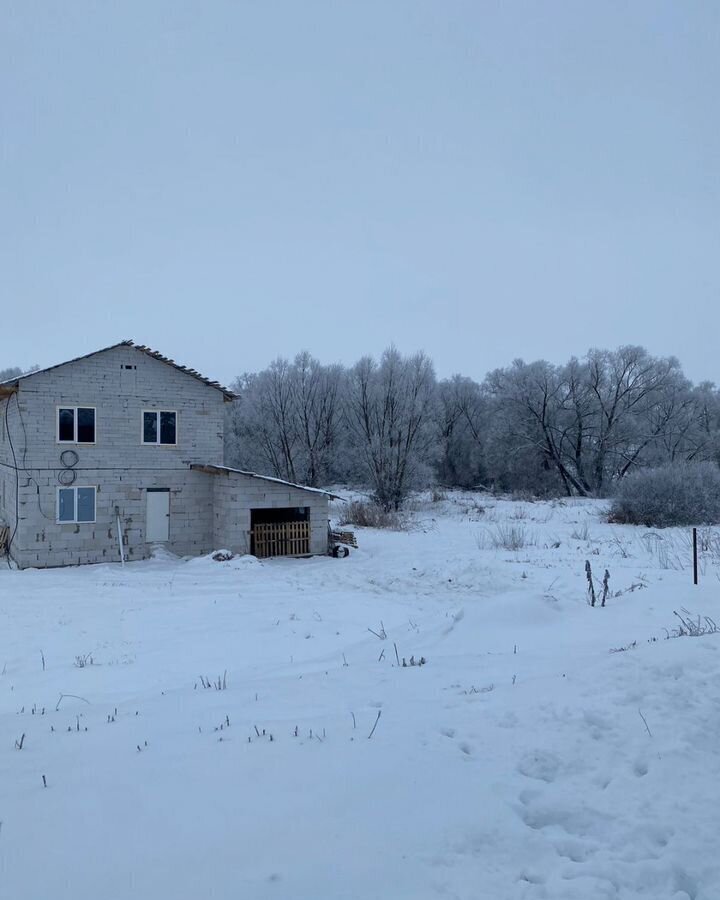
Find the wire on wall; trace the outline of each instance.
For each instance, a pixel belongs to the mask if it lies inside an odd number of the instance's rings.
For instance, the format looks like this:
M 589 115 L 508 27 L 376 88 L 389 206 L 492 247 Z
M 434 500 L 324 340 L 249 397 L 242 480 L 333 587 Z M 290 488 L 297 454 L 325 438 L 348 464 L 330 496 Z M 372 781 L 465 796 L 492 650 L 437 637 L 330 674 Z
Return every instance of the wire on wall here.
M 9 421 L 8 417 L 10 402 L 9 397 L 5 405 L 4 416 L 5 429 L 8 436 L 9 443 L 13 460 L 16 479 L 15 502 L 15 522 L 13 530 L 8 538 L 6 552 L 6 559 L 8 568 L 12 568 L 10 554 L 12 544 L 17 532 L 19 523 L 19 470 L 17 464 L 17 458 L 9 427 Z
M 40 486 L 27 467 L 26 461 L 28 448 L 27 432 L 18 397 L 18 392 L 15 392 L 16 403 L 18 414 L 23 431 L 24 438 L 23 459 L 23 463 L 22 467 L 29 481 L 35 485 L 38 508 L 42 516 L 49 521 L 54 521 L 52 517 L 47 515 L 42 508 L 40 500 Z

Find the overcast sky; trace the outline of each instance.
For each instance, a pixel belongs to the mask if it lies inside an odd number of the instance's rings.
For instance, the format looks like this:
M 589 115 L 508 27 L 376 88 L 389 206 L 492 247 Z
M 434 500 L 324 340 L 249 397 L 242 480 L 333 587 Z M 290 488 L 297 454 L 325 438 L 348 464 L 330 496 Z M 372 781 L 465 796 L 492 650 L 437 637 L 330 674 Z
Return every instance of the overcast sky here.
M 459 371 L 477 378 L 517 357 L 562 361 L 591 347 L 640 342 L 657 355 L 676 354 L 691 378 L 720 381 L 720 9 L 719 2 L 514 2 L 391 0 L 343 2 L 177 2 L 0 1 L 0 366 L 50 364 L 131 337 L 223 381 L 305 348 L 325 361 L 352 362 L 365 353 L 378 354 L 392 340 L 402 351 L 426 350 L 442 376 Z

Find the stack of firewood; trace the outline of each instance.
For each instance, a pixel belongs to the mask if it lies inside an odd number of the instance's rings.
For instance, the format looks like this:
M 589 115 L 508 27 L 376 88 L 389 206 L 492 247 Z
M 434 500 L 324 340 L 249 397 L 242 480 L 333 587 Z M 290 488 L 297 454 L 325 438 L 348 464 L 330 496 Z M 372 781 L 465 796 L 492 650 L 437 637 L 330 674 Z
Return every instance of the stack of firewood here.
M 331 531 L 331 539 L 333 543 L 347 545 L 357 549 L 358 546 L 354 532 L 348 531 Z

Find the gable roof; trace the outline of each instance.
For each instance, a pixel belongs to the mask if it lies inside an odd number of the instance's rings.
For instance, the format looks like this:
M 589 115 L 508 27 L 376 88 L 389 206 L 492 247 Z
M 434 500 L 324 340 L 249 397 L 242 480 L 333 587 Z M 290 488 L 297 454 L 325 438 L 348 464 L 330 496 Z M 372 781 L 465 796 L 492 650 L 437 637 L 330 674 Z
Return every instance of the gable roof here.
M 14 387 L 22 380 L 38 374 L 42 374 L 72 363 L 77 362 L 120 347 L 129 347 L 150 357 L 171 366 L 177 370 L 194 378 L 208 386 L 220 391 L 228 401 L 235 399 L 235 394 L 218 382 L 211 380 L 192 368 L 178 364 L 173 360 L 150 348 L 145 345 L 135 343 L 131 340 L 126 340 L 72 359 L 0 382 L 0 396 L 11 392 L 2 388 Z
M 191 464 L 189 468 L 199 471 L 214 475 L 218 475 L 223 474 L 227 475 L 236 474 L 308 492 L 324 495 L 330 498 L 338 500 L 343 500 L 345 499 L 326 490 L 306 486 L 270 476 L 262 475 L 249 471 L 223 466 L 208 464 Z

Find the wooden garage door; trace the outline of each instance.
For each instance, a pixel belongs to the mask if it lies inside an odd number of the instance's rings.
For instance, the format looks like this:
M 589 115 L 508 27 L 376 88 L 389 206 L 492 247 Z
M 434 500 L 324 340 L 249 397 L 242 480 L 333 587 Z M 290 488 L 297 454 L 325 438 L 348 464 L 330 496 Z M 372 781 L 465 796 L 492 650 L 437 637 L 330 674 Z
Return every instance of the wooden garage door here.
M 297 521 L 295 522 L 286 522 L 255 524 L 252 530 L 254 555 L 260 558 L 279 556 L 289 556 L 310 555 L 310 523 L 306 521 Z

